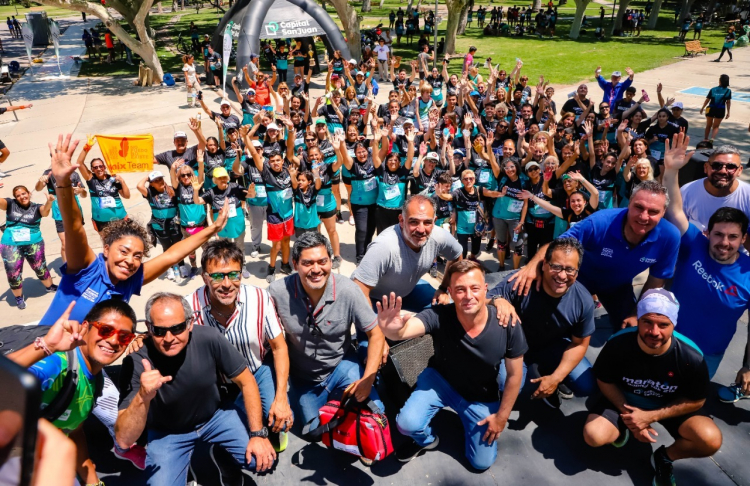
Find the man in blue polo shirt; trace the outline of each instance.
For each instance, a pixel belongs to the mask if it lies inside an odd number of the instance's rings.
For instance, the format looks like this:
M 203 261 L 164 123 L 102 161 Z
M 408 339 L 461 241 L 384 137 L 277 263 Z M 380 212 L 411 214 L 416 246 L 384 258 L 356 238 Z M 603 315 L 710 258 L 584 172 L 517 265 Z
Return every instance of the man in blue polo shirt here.
M 690 223 L 683 209 L 683 201 L 678 182 L 678 170 L 687 163 L 686 150 L 690 138 L 678 133 L 671 144 L 666 140 L 664 181 L 671 200 L 665 217 L 676 226 L 682 236 L 672 290 L 681 303 L 679 314 L 681 333 L 697 344 L 703 352 L 708 367 L 709 377 L 713 377 L 737 329 L 737 322 L 750 303 L 750 258 L 740 252 L 747 236 L 748 218 L 740 209 L 723 207 L 714 212 L 707 224 L 708 235 L 704 235 L 696 225 Z M 719 396 L 722 401 L 732 403 L 744 398 L 750 398 L 750 353 L 746 352 L 742 366 L 731 386 L 720 389 Z
M 627 208 L 598 211 L 564 233 L 562 237 L 575 237 L 583 245 L 586 258 L 582 263 L 578 279 L 592 294 L 596 294 L 607 311 L 614 330 L 636 324 L 635 309 L 636 300 L 632 285 L 633 277 L 648 269 L 649 275 L 642 291 L 663 287 L 665 281 L 673 276 L 681 236 L 674 225 L 663 219 L 668 201 L 666 189 L 656 181 L 645 181 L 634 188 Z M 518 281 L 516 288 L 521 287 L 526 295 L 534 279 L 538 289 L 540 284 L 540 264 L 547 249 L 545 244 L 526 266 L 510 279 Z

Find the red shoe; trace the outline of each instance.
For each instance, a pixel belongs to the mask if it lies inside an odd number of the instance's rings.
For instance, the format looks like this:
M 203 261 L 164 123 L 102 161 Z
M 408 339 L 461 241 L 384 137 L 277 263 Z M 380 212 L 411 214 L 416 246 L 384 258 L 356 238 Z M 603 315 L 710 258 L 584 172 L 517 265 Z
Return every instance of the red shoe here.
M 114 455 L 120 459 L 129 461 L 137 468 L 141 470 L 145 470 L 146 455 L 147 453 L 145 447 L 136 444 L 126 451 L 120 451 L 116 448 L 113 449 Z

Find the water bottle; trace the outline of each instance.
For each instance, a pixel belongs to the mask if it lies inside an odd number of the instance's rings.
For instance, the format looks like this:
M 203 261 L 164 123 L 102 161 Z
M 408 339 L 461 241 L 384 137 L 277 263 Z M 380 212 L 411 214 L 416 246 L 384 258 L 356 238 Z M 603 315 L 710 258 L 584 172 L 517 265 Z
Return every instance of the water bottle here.
M 513 237 L 512 239 L 513 243 L 517 243 L 518 242 L 519 234 L 517 232 L 513 231 Z
M 198 128 L 201 128 L 201 126 L 202 112 L 198 112 L 196 117 Z

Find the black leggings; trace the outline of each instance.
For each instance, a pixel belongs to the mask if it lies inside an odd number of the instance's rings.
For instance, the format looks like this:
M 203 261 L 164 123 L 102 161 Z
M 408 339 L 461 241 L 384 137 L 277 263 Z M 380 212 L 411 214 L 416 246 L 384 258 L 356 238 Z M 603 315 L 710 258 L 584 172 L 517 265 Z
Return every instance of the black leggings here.
M 163 251 L 166 252 L 169 248 L 183 239 L 180 227 L 174 223 L 174 220 L 170 219 L 168 220 L 157 220 L 155 223 L 164 229 L 158 229 L 154 227 L 155 220 L 152 220 L 149 225 L 152 235 L 158 242 L 163 247 Z M 184 258 L 182 262 L 178 262 L 178 264 L 184 264 Z
M 398 217 L 401 213 L 401 209 L 390 209 L 377 206 L 377 221 L 376 225 L 378 234 L 380 234 L 387 228 L 399 223 Z
M 530 261 L 535 255 L 538 250 L 538 248 L 552 241 L 554 236 L 554 217 L 549 220 L 537 220 L 540 221 L 544 221 L 543 228 L 537 228 L 535 223 L 526 222 L 524 225 L 527 235 L 528 257 Z
M 278 69 L 277 67 L 277 74 L 278 82 L 281 83 L 286 83 L 287 79 L 287 69 Z
M 356 260 L 357 264 L 361 261 L 369 245 L 372 241 L 376 226 L 376 205 L 362 205 L 350 204 L 355 223 L 355 238 Z
M 466 258 L 469 251 L 469 240 L 471 240 L 470 254 L 474 256 L 478 256 L 480 252 L 481 241 L 481 237 L 473 233 L 471 234 L 457 234 L 457 240 L 461 245 L 463 250 L 462 253 L 462 258 Z
M 728 53 L 730 61 L 731 59 L 732 61 L 732 53 L 731 48 L 723 47 L 721 52 L 720 55 L 717 60 L 721 60 L 725 52 Z

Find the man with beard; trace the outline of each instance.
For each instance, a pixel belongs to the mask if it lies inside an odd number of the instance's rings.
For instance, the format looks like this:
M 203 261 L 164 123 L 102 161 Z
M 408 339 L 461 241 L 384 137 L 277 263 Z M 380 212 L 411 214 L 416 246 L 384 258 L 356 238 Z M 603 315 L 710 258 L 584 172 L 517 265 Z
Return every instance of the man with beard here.
M 196 324 L 209 326 L 217 329 L 242 353 L 258 385 L 263 411 L 264 424 L 271 428 L 277 451 L 285 450 L 288 439 L 285 431 L 291 427 L 293 420 L 286 393 L 289 370 L 289 358 L 286 343 L 273 304 L 267 291 L 251 285 L 240 284 L 243 265 L 243 253 L 234 243 L 226 239 L 219 239 L 210 242 L 204 247 L 201 263 L 205 285 L 186 297 L 196 315 Z M 246 423 L 247 417 L 243 397 L 238 395 L 235 406 Z M 234 389 L 232 395 L 236 395 L 238 390 Z
M 449 261 L 446 268 L 446 274 L 451 262 L 461 260 L 462 248 L 459 242 L 447 231 L 441 227 L 434 227 L 435 215 L 434 203 L 430 198 L 420 195 L 412 195 L 407 200 L 399 217 L 399 224 L 389 228 L 382 233 L 372 242 L 360 264 L 351 275 L 352 280 L 358 284 L 365 296 L 375 302 L 392 292 L 401 297 L 403 309 L 414 311 L 420 311 L 428 307 L 447 291 L 445 278 L 437 291 L 422 277 L 429 272 L 436 257 L 439 256 Z
M 43 337 L 38 337 L 34 343 L 7 355 L 9 359 L 22 366 L 38 378 L 41 388 L 41 400 L 43 407 L 50 406 L 65 388 L 66 379 L 71 370 L 77 369 L 78 382 L 67 406 L 57 418 L 52 421 L 53 425 L 68 434 L 77 446 L 76 471 L 85 484 L 101 484 L 97 475 L 94 464 L 89 457 L 83 425 L 101 394 L 103 385 L 103 368 L 116 362 L 135 337 L 136 314 L 127 303 L 117 298 L 100 302 L 94 305 L 81 323 L 69 318 L 76 303 L 71 303 Z M 123 448 L 125 449 L 134 444 L 135 440 Z
M 721 447 L 722 435 L 715 423 L 700 411 L 707 397 L 710 385 L 707 367 L 701 352 L 692 342 L 675 331 L 680 306 L 672 293 L 660 288 L 646 291 L 638 304 L 638 327 L 624 330 L 611 337 L 601 351 L 594 366 L 594 372 L 603 396 L 589 407 L 590 412 L 583 430 L 584 439 L 589 446 L 598 447 L 610 444 L 618 448 L 624 446 L 632 434 L 639 442 L 656 443 L 656 433 L 652 427 L 655 422 L 659 422 L 675 440 L 669 447 L 661 446 L 652 455 L 651 462 L 655 470 L 654 486 L 674 486 L 673 460 L 712 456 Z
M 748 216 L 738 209 L 726 207 L 719 208 L 708 220 L 707 233 L 702 233 L 696 225 L 691 223 L 683 210 L 683 205 L 678 183 L 678 171 L 687 161 L 686 150 L 690 138 L 678 133 L 673 139 L 672 147 L 666 140 L 664 181 L 671 199 L 666 218 L 676 226 L 682 236 L 672 290 L 682 304 L 679 313 L 681 333 L 697 344 L 703 352 L 708 369 L 709 378 L 713 377 L 737 329 L 737 323 L 750 303 L 750 258 L 739 251 L 747 238 Z M 750 398 L 750 352 L 745 352 L 742 368 L 738 371 L 734 384 L 719 390 L 719 396 L 722 401 L 732 403 L 745 398 Z
M 396 457 L 402 462 L 408 462 L 427 450 L 435 449 L 438 445 L 438 437 L 429 425 L 438 410 L 451 407 L 460 417 L 464 429 L 466 457 L 474 469 L 487 470 L 497 459 L 497 440 L 505 427 L 522 384 L 523 355 L 528 348 L 522 329 L 512 326 L 503 327 L 498 324 L 495 310 L 486 299 L 487 286 L 484 279 L 484 269 L 475 261 L 463 260 L 451 266 L 445 273 L 454 304 L 433 306 L 406 320 L 401 317 L 401 298 L 392 293 L 378 302 L 378 324 L 389 339 L 400 340 L 416 338 L 428 334 L 432 336 L 435 352 L 424 371 L 419 375 L 415 389 L 397 416 L 396 423 L 400 432 L 412 439 L 396 450 Z M 504 361 L 508 378 L 498 380 L 498 371 Z
M 595 332 L 594 315 L 594 305 L 590 294 L 583 285 L 576 281 L 583 255 L 583 248 L 577 239 L 568 237 L 553 240 L 547 248 L 542 269 L 542 289 L 532 288 L 526 296 L 512 289 L 513 284 L 506 279 L 488 292 L 487 298 L 498 310 L 498 318 L 502 326 L 521 324 L 530 349 L 524 356 L 524 367 L 528 366 L 531 382 L 540 385 L 532 395 L 532 399 L 543 399 L 550 407 L 560 408 L 560 398 L 572 398 L 574 393 L 584 397 L 596 390 L 590 362 L 585 358 L 591 335 Z M 501 367 L 501 381 L 505 374 L 505 368 Z
M 750 184 L 740 180 L 742 169 L 741 154 L 734 146 L 724 145 L 715 149 L 703 167 L 707 177 L 685 184 L 681 189 L 684 211 L 689 221 L 697 226 L 699 230 L 705 231 L 709 218 L 721 207 L 730 207 L 738 209 L 746 214 L 750 214 Z
M 632 284 L 634 277 L 648 269 L 649 274 L 642 291 L 664 286 L 665 281 L 673 276 L 679 245 L 680 235 L 675 226 L 663 219 L 669 200 L 666 189 L 656 181 L 645 181 L 634 188 L 627 208 L 602 210 L 593 214 L 564 233 L 562 237 L 574 237 L 580 241 L 587 256 L 581 266 L 578 279 L 590 293 L 598 296 L 608 314 L 613 330 L 635 325 L 635 308 L 636 300 Z M 519 288 L 527 295 L 534 279 L 539 290 L 541 283 L 540 265 L 547 248 L 545 244 L 520 272 L 510 277 L 510 281 L 515 281 L 514 290 Z
M 319 409 L 329 400 L 342 400 L 352 394 L 359 403 L 372 399 L 380 409 L 385 410 L 373 386 L 383 353 L 384 337 L 377 325 L 377 317 L 357 286 L 343 275 L 331 274 L 333 251 L 328 240 L 318 232 L 306 232 L 297 239 L 292 250 L 292 262 L 297 273 L 273 282 L 268 289 L 285 332 L 290 358 L 289 393 L 297 424 L 310 424 L 311 430 L 317 427 Z M 366 333 L 369 346 L 366 366 L 359 365 L 351 344 L 351 331 L 352 323 L 358 332 Z M 363 459 L 366 466 L 369 460 Z

